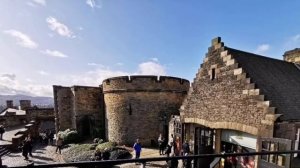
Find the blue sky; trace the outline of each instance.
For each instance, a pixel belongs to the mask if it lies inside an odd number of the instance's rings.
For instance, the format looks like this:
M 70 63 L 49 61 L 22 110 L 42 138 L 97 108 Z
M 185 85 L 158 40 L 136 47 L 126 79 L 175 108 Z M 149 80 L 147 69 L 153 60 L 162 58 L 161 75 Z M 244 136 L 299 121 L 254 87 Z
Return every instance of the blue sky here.
M 100 85 L 102 80 L 109 77 L 124 75 L 163 75 L 180 77 L 192 81 L 198 70 L 212 38 L 221 36 L 226 46 L 275 58 L 282 59 L 283 52 L 300 46 L 300 1 L 294 0 L 285 1 L 279 0 L 266 1 L 256 0 L 231 0 L 227 1 L 215 0 L 202 1 L 198 0 L 76 0 L 0 0 L 0 58 L 1 62 L 0 71 L 0 94 L 25 94 L 41 96 L 52 96 L 52 85 L 83 85 L 96 86 Z

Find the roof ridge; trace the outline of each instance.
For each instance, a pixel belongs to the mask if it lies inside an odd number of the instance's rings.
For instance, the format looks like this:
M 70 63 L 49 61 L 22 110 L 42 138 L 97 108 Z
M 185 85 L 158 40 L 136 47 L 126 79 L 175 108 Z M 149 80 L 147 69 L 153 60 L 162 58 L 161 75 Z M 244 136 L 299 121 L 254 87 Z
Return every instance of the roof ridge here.
M 257 57 L 271 60 L 283 62 L 287 63 L 291 63 L 289 62 L 275 58 L 270 57 L 266 56 L 253 53 L 245 51 L 232 48 L 231 48 L 227 46 L 226 45 L 226 50 L 227 48 L 230 52 L 230 50 L 234 52 L 240 52 L 252 55 Z
M 294 64 L 299 71 L 300 69 L 300 64 L 294 63 Z

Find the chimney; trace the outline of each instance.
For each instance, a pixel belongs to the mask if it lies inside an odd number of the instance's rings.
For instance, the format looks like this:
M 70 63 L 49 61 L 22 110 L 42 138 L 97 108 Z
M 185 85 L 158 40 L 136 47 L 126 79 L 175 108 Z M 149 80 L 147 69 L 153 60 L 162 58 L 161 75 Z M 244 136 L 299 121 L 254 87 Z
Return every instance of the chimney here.
M 283 56 L 284 60 L 288 62 L 292 62 L 295 63 L 300 64 L 300 48 L 296 48 L 292 50 L 290 50 L 285 52 Z
M 9 108 L 13 108 L 13 100 L 7 100 L 6 103 L 6 107 Z
M 31 100 L 20 100 L 20 110 L 24 110 L 31 107 Z

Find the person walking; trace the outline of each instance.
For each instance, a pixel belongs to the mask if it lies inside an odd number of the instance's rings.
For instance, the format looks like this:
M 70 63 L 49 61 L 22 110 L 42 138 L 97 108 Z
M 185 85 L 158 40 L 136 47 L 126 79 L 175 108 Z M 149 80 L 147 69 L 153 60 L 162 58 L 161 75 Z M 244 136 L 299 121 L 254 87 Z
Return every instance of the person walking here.
M 26 138 L 26 140 L 28 144 L 28 153 L 32 158 L 33 154 L 32 156 L 33 143 L 32 140 L 31 135 L 27 135 L 29 136 Z
M 60 134 L 58 134 L 56 142 L 56 147 L 57 145 L 56 150 L 56 154 L 59 150 L 59 154 L 61 154 L 61 151 L 63 143 L 63 139 Z
M 163 155 L 164 145 L 164 137 L 163 139 L 162 134 L 160 134 L 158 138 L 159 152 L 160 155 Z
M 27 140 L 24 140 L 22 146 L 22 155 L 23 155 L 25 159 L 23 160 L 28 160 L 28 155 L 30 146 L 29 148 L 29 144 Z
M 136 141 L 133 147 L 135 151 L 135 158 L 138 159 L 140 158 L 140 154 L 142 149 L 142 147 L 139 141 L 139 139 L 136 139 Z

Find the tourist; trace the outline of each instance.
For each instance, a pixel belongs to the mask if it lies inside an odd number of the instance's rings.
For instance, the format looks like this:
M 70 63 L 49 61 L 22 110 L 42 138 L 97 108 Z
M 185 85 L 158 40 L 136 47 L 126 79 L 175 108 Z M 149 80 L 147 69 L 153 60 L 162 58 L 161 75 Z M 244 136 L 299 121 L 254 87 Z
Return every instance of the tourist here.
M 189 145 L 188 140 L 185 140 L 185 141 L 182 146 L 183 154 L 183 156 L 188 156 L 190 152 L 190 148 Z M 191 168 L 191 159 L 183 159 L 183 164 L 185 168 Z
M 26 140 L 28 144 L 28 152 L 31 157 L 34 156 L 32 154 L 33 144 L 32 139 L 30 134 L 29 134 Z
M 25 158 L 25 160 L 28 160 L 28 155 L 29 149 L 29 147 L 30 149 L 29 144 L 27 140 L 24 140 L 22 146 L 22 154 Z
M 48 136 L 49 142 L 52 147 L 53 144 L 54 134 L 52 130 L 50 130 L 48 134 Z
M 56 141 L 56 147 L 57 145 L 56 150 L 56 154 L 57 152 L 58 150 L 60 155 L 61 153 L 61 151 L 63 143 L 63 139 L 59 133 Z
M 169 145 L 168 143 L 165 149 L 165 152 L 164 152 L 167 156 L 168 157 L 169 157 L 172 149 L 173 144 L 171 141 Z
M 159 152 L 160 155 L 163 155 L 164 145 L 164 137 L 163 139 L 162 134 L 160 134 L 158 138 Z
M 5 133 L 5 129 L 3 125 L 0 125 L 0 140 L 3 140 L 3 134 Z
M 179 137 L 176 137 L 176 139 L 174 145 L 175 146 L 174 149 L 175 156 L 179 156 L 181 151 L 181 143 Z
M 137 139 L 133 147 L 135 151 L 135 158 L 138 159 L 140 158 L 140 154 L 142 149 L 142 147 L 139 141 L 139 139 Z
M 178 168 L 178 160 L 176 159 L 171 159 L 167 161 L 168 167 L 171 168 Z M 173 152 L 171 155 L 172 157 L 175 156 Z

